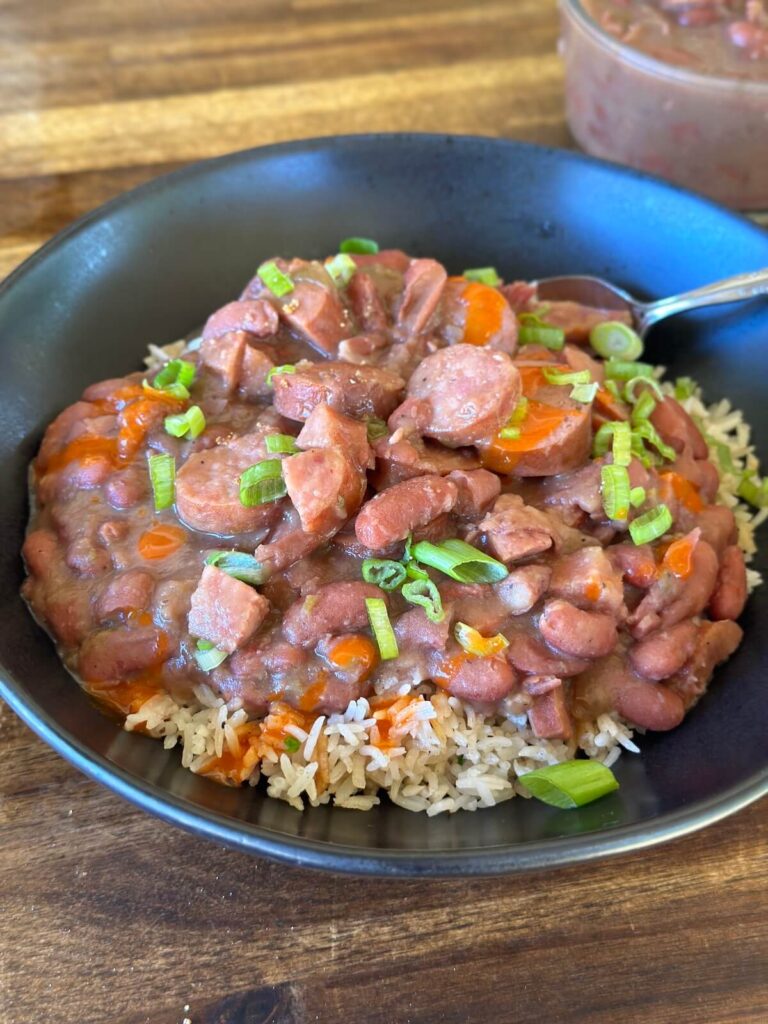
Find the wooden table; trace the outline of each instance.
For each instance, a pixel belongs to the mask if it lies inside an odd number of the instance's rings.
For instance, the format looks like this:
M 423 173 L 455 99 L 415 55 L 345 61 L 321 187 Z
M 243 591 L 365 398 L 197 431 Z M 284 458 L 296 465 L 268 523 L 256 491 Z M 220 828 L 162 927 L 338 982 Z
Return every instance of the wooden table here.
M 545 874 L 464 882 L 356 880 L 288 869 L 200 842 L 139 812 L 68 767 L 4 709 L 0 713 L 0 1021 L 4 1024 L 181 1024 L 296 1024 L 313 1021 L 379 1024 L 491 1022 L 763 1022 L 768 1020 L 768 803 L 764 802 L 700 834 L 642 854 Z M 64 0 L 3 1 L 0 11 L 0 272 L 8 272 L 55 231 L 112 195 L 191 160 L 277 140 L 354 131 L 407 129 L 483 133 L 567 146 L 554 0 L 292 0 L 163 0 Z

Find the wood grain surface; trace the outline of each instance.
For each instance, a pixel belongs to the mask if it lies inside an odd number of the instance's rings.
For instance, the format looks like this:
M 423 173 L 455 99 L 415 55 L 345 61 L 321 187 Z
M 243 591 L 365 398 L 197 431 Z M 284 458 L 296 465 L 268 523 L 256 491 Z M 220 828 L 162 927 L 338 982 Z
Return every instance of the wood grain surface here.
M 146 816 L 78 773 L 46 748 L 5 707 L 0 710 L 0 1024 L 305 1024 L 312 1021 L 381 1024 L 489 1022 L 715 1024 L 768 1021 L 768 805 L 765 801 L 697 835 L 644 853 L 544 874 L 473 881 L 385 881 L 351 879 L 290 869 L 204 843 Z M 0 0 L 0 275 L 8 272 L 58 229 L 111 196 L 190 160 L 288 138 L 372 130 L 474 131 L 567 146 L 554 0 L 212 0 Z

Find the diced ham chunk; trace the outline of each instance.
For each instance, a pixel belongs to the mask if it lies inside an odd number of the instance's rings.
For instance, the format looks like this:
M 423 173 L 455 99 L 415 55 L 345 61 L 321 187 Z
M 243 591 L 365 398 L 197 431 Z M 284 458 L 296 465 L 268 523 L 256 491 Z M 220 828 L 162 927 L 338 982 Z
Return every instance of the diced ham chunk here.
M 477 533 L 485 538 L 486 545 L 491 554 L 507 564 L 544 552 L 557 545 L 560 535 L 558 525 L 547 513 L 524 504 L 523 499 L 513 494 L 504 494 L 496 502 L 493 511 L 477 525 Z
M 457 486 L 458 496 L 454 512 L 462 518 L 476 519 L 485 514 L 500 494 L 501 484 L 498 476 L 483 469 L 469 471 L 455 470 L 450 472 L 447 477 Z
M 624 593 L 621 573 L 617 570 L 601 547 L 592 546 L 559 558 L 553 565 L 549 590 L 554 596 L 562 598 L 584 609 L 605 611 L 623 617 L 626 613 L 624 606 Z
M 365 493 L 366 480 L 360 466 L 356 463 L 339 447 L 326 448 L 314 448 L 286 458 L 283 463 L 283 474 L 289 498 L 298 512 L 303 530 L 310 534 L 328 534 L 340 528 L 347 519 L 357 511 Z
M 313 409 L 303 426 L 296 440 L 297 446 L 302 449 L 337 447 L 343 450 L 360 469 L 371 464 L 371 452 L 368 442 L 366 424 L 345 415 L 325 404 L 320 404 Z
M 268 614 L 270 602 L 252 587 L 236 579 L 214 566 L 208 565 L 204 570 L 199 583 L 191 598 L 191 607 L 188 618 L 188 628 L 192 636 L 211 642 L 219 649 L 231 653 L 248 641 L 259 628 Z
M 530 611 L 547 591 L 551 576 L 551 570 L 548 566 L 540 565 L 527 565 L 511 570 L 505 579 L 494 585 L 494 589 L 508 611 L 513 615 L 520 615 Z
M 557 684 L 540 691 L 534 695 L 532 705 L 529 709 L 528 714 L 530 725 L 537 738 L 550 739 L 569 739 L 572 734 L 572 724 L 561 682 L 555 677 L 548 677 Z M 528 692 L 532 691 L 527 686 Z

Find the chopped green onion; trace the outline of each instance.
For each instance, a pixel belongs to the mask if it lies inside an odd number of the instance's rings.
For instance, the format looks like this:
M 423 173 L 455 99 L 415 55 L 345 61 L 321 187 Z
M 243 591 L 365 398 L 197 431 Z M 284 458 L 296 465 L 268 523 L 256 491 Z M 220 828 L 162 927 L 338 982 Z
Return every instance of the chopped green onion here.
M 362 576 L 365 581 L 376 585 L 386 591 L 394 591 L 402 584 L 406 577 L 406 569 L 401 563 L 393 560 L 379 559 L 369 559 L 364 560 L 362 564 Z
M 536 313 L 520 313 L 518 317 L 519 325 L 518 340 L 520 345 L 531 344 L 537 344 L 557 352 L 563 348 L 565 340 L 565 332 L 560 328 L 545 323 Z
M 415 561 L 411 560 L 406 564 L 406 576 L 412 580 L 428 580 L 429 576 L 427 572 L 419 567 Z
M 521 435 L 521 428 L 517 426 L 506 426 L 499 431 L 498 438 L 506 440 L 511 440 L 518 439 Z
M 239 495 L 241 504 L 247 507 L 254 507 L 280 499 L 288 493 L 282 474 L 282 460 L 265 460 L 246 469 L 239 479 Z
M 484 267 L 480 268 L 472 268 L 464 270 L 462 276 L 469 281 L 481 283 L 492 287 L 496 287 L 502 283 L 502 279 L 499 276 L 495 267 Z
M 208 553 L 205 560 L 206 564 L 214 566 L 234 578 L 252 586 L 258 586 L 264 582 L 264 570 L 262 564 L 252 555 L 237 550 L 216 550 Z
M 653 396 L 649 393 L 645 391 L 638 399 L 632 410 L 631 417 L 631 421 L 633 425 L 648 420 L 656 407 L 657 403 Z
M 628 423 L 621 421 L 617 421 L 614 426 L 612 447 L 613 461 L 614 465 L 622 467 L 628 467 L 631 461 L 631 429 Z
M 714 438 L 710 435 L 705 435 L 708 444 L 715 449 L 717 461 L 722 472 L 729 473 L 736 473 L 736 468 L 734 464 L 730 447 L 725 443 Z
M 142 386 L 145 392 L 149 394 L 170 396 L 180 401 L 186 401 L 191 397 L 188 388 L 180 382 L 171 383 L 162 388 L 157 388 L 152 385 L 145 379 L 142 382 Z
M 659 538 L 671 527 L 673 520 L 670 510 L 665 504 L 661 504 L 630 523 L 629 531 L 633 541 L 637 546 L 648 543 Z
M 330 260 L 326 262 L 325 268 L 332 278 L 337 286 L 345 286 L 349 283 L 357 268 L 355 262 L 350 255 L 343 253 L 339 253 Z
M 284 747 L 286 751 L 293 753 L 299 750 L 300 744 L 299 740 L 293 736 L 286 736 L 284 743 Z
M 653 391 L 659 400 L 664 400 L 664 394 L 657 380 L 651 377 L 640 375 L 635 375 L 624 385 L 624 398 L 628 401 L 633 404 L 637 403 L 640 399 L 636 398 L 635 391 L 636 387 L 641 384 Z
M 627 325 L 617 321 L 606 321 L 596 325 L 591 329 L 589 339 L 591 346 L 597 354 L 605 359 L 616 358 L 628 361 L 636 361 L 643 354 L 643 342 L 637 332 Z
M 628 516 L 630 500 L 630 483 L 628 471 L 625 466 L 605 465 L 601 467 L 601 488 L 603 508 L 608 519 L 617 522 L 626 520 Z
M 217 648 L 208 642 L 209 641 L 197 641 L 197 650 L 194 654 L 195 659 L 200 669 L 205 672 L 209 672 L 216 668 L 224 662 L 228 656 L 228 653 Z
M 631 439 L 631 449 L 633 457 L 639 460 L 644 467 L 648 468 L 661 463 L 661 458 L 650 452 L 645 447 L 641 437 L 633 433 Z
M 683 401 L 692 396 L 696 390 L 698 386 L 692 378 L 688 377 L 680 377 L 676 379 L 674 386 L 674 397 L 679 401 Z
M 366 423 L 368 442 L 372 443 L 389 433 L 387 423 L 381 419 L 373 418 L 369 418 Z
M 748 470 L 743 474 L 737 489 L 737 495 L 756 508 L 764 508 L 768 503 L 768 479 L 762 480 L 759 478 L 754 470 Z
M 590 803 L 619 788 L 619 784 L 611 770 L 601 763 L 593 760 L 573 760 L 536 769 L 520 777 L 522 783 L 534 797 L 549 805 L 562 809 L 573 809 Z
M 270 261 L 261 265 L 256 274 L 271 293 L 279 298 L 293 291 L 294 287 L 293 282 L 289 276 L 279 269 L 275 261 Z
M 639 486 L 631 488 L 630 493 L 630 503 L 633 508 L 636 508 L 642 505 L 646 499 L 646 491 L 644 487 Z
M 180 384 L 186 388 L 190 387 L 196 378 L 196 366 L 191 362 L 178 358 L 170 361 L 159 371 L 153 382 L 154 387 L 164 391 L 174 384 Z
M 654 368 L 651 364 L 619 360 L 617 359 L 608 359 L 604 365 L 606 376 L 608 380 L 626 381 L 631 381 L 634 377 L 653 378 L 654 372 Z
M 407 564 L 413 560 L 413 555 L 412 551 L 413 543 L 413 536 L 412 532 L 409 532 L 405 540 L 405 545 L 404 549 L 403 562 Z
M 365 603 L 371 627 L 379 649 L 379 653 L 382 660 L 391 660 L 397 658 L 399 654 L 396 638 L 390 622 L 385 601 L 380 598 L 366 598 Z
M 272 385 L 274 376 L 286 374 L 293 374 L 297 372 L 297 367 L 292 364 L 285 364 L 273 367 L 268 372 L 266 379 L 266 385 Z
M 339 251 L 344 254 L 346 253 L 357 254 L 375 254 L 379 252 L 379 246 L 377 242 L 371 239 L 360 237 L 350 237 L 342 241 L 339 246 Z
M 665 443 L 651 423 L 648 420 L 634 424 L 633 431 L 635 435 L 656 449 L 663 458 L 672 461 L 676 460 L 677 454 L 673 448 Z
M 614 380 L 605 380 L 603 386 L 606 391 L 617 401 L 623 401 L 623 397 L 616 381 Z
M 520 435 L 520 429 L 519 425 L 524 421 L 528 413 L 529 403 L 527 397 L 521 395 L 506 425 L 499 433 L 499 437 L 503 439 L 517 439 Z
M 491 637 L 485 637 L 474 628 L 463 622 L 457 622 L 454 628 L 454 636 L 461 647 L 466 651 L 476 657 L 486 657 L 496 655 L 509 646 L 509 642 L 503 634 L 499 633 Z
M 570 394 L 571 398 L 584 404 L 591 404 L 596 396 L 600 385 L 596 382 L 585 384 L 577 384 L 572 387 Z
M 423 608 L 429 620 L 436 623 L 444 619 L 445 613 L 443 609 L 441 597 L 434 583 L 430 579 L 422 580 L 417 580 L 404 584 L 401 591 L 404 598 L 410 603 Z
M 160 511 L 173 505 L 175 497 L 175 460 L 173 456 L 168 454 L 153 454 L 148 457 L 148 466 L 153 493 L 155 510 Z
M 578 371 L 560 370 L 556 368 L 546 366 L 542 368 L 542 373 L 548 383 L 559 385 L 578 384 L 588 384 L 593 380 L 588 369 Z
M 206 424 L 205 416 L 200 407 L 195 405 L 190 407 L 185 413 L 166 417 L 164 423 L 166 432 L 175 437 L 179 438 L 188 435 L 190 439 L 195 439 L 205 430 Z
M 432 567 L 460 582 L 469 583 L 489 583 L 496 582 L 509 576 L 508 570 L 504 564 L 459 539 L 450 539 L 438 545 L 423 541 L 413 545 L 411 554 L 418 562 Z
M 265 444 L 267 451 L 271 454 L 296 454 L 299 450 L 294 436 L 283 434 L 268 435 L 265 439 Z

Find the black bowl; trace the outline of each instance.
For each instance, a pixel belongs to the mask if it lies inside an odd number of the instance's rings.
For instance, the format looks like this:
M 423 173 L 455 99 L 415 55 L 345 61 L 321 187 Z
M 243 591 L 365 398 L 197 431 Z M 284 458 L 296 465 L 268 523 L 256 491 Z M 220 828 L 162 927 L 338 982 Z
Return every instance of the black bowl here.
M 390 875 L 474 875 L 561 864 L 650 845 L 714 822 L 768 791 L 768 734 L 764 675 L 768 662 L 767 591 L 757 590 L 742 618 L 747 640 L 718 674 L 709 693 L 677 731 L 641 739 L 642 757 L 624 756 L 618 766 L 619 792 L 579 811 L 561 811 L 520 799 L 487 811 L 427 819 L 386 803 L 368 814 L 322 807 L 301 814 L 256 789 L 228 790 L 180 768 L 179 754 L 141 736 L 127 734 L 96 710 L 59 664 L 52 645 L 17 597 L 23 570 L 18 554 L 28 513 L 25 474 L 47 422 L 91 382 L 138 368 L 148 342 L 162 344 L 195 328 L 213 308 L 233 298 L 260 260 L 275 253 L 321 256 L 334 250 L 338 239 L 355 233 L 444 261 L 452 271 L 493 263 L 507 279 L 580 272 L 604 276 L 643 296 L 661 296 L 768 264 L 768 234 L 732 213 L 654 179 L 574 154 L 492 139 L 405 135 L 315 140 L 254 150 L 191 166 L 109 203 L 63 232 L 13 274 L 0 291 L 2 515 L 0 653 L 3 675 L 0 693 L 38 735 L 89 775 L 151 812 L 201 835 L 298 865 Z M 672 370 L 699 378 L 711 399 L 729 396 L 753 423 L 762 455 L 768 454 L 768 303 L 758 301 L 676 319 L 654 330 L 649 355 Z

